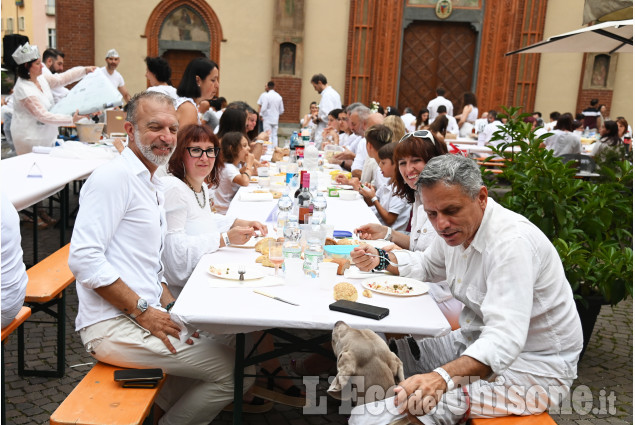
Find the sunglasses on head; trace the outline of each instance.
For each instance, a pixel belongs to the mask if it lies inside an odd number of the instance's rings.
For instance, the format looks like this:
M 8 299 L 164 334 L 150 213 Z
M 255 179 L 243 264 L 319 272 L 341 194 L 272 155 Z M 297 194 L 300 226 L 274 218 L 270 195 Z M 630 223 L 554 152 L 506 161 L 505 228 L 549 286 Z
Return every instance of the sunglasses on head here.
M 398 143 L 400 143 L 406 139 L 410 137 L 415 137 L 429 140 L 434 145 L 436 145 L 436 141 L 431 132 L 427 130 L 418 130 L 413 132 L 407 133 L 400 139 Z
M 204 152 L 208 158 L 213 158 L 217 157 L 219 152 L 220 152 L 220 148 L 215 147 L 211 147 L 205 150 L 199 147 L 188 147 L 186 148 L 189 154 L 192 158 L 201 158 Z

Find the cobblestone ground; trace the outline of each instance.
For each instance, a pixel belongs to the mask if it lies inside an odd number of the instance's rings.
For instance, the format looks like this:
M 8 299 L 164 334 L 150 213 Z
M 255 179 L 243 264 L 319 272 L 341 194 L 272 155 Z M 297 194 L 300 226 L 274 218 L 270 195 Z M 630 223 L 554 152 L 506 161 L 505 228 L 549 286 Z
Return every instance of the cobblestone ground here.
M 578 368 L 579 377 L 574 384 L 575 394 L 582 396 L 571 404 L 571 413 L 551 414 L 557 423 L 563 425 L 618 424 L 633 424 L 633 351 L 632 300 L 626 300 L 615 307 L 603 306 L 588 348 Z M 32 377 L 24 378 L 17 375 L 17 335 L 10 336 L 4 348 L 6 380 L 3 392 L 6 402 L 7 424 L 47 424 L 51 414 L 90 369 L 94 360 L 84 351 L 78 334 L 74 332 L 74 321 L 77 311 L 77 297 L 73 284 L 67 291 L 66 375 L 61 379 Z M 303 415 L 303 410 L 276 404 L 270 412 L 263 414 L 245 414 L 243 423 L 256 425 L 273 424 L 313 425 L 342 424 L 347 423 L 347 415 L 338 413 L 339 403 L 326 395 L 322 387 L 317 396 L 325 396 L 327 401 L 326 412 L 318 415 Z M 48 320 L 42 313 L 37 313 L 26 324 L 26 353 L 27 367 L 38 368 L 53 368 L 55 364 L 55 330 L 52 324 L 33 324 L 36 319 Z M 39 259 L 43 258 L 59 248 L 59 229 L 52 228 L 39 231 Z M 23 223 L 21 227 L 25 262 L 32 263 L 32 223 Z M 211 423 L 215 425 L 231 424 L 231 413 L 223 413 Z M 76 197 L 71 193 L 71 211 L 76 204 Z M 59 211 L 55 209 L 52 216 L 59 217 Z M 283 365 L 289 360 L 283 358 Z

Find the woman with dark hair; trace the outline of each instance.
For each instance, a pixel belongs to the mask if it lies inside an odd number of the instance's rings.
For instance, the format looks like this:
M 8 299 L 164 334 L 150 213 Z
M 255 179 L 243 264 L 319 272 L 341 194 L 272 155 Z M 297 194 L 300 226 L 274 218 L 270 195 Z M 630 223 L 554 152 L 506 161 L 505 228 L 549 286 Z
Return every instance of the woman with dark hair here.
M 190 124 L 200 124 L 197 105 L 201 100 L 213 98 L 217 94 L 219 86 L 219 69 L 217 64 L 209 59 L 204 57 L 193 59 L 187 66 L 177 90 L 178 97 L 175 105 L 180 128 Z
M 14 110 L 10 127 L 16 152 L 19 155 L 31 152 L 34 146 L 52 146 L 58 136 L 58 126 L 70 126 L 85 116 L 77 113 L 71 116 L 49 112 L 54 103 L 51 88 L 60 87 L 67 85 L 79 80 L 88 73 L 94 71 L 96 67 L 75 67 L 65 72 L 48 75 L 42 75 L 43 66 L 37 46 L 31 46 L 28 42 L 16 49 L 12 56 L 17 64 L 17 81 L 13 89 Z
M 258 133 L 258 113 L 250 106 L 246 102 L 240 101 L 234 101 L 227 106 L 226 110 L 236 109 L 244 111 L 246 119 L 243 125 L 243 129 L 239 129 L 237 123 L 232 123 L 231 129 L 225 129 L 224 133 L 231 131 L 239 131 L 244 133 L 249 143 L 251 151 L 255 158 L 259 160 L 263 152 L 263 143 L 269 140 L 269 131 Z
M 416 118 L 415 125 L 416 130 L 421 130 L 428 129 L 429 127 L 429 113 L 428 109 L 424 107 L 420 109 L 418 114 Z
M 574 133 L 574 122 L 572 114 L 568 113 L 563 113 L 558 119 L 553 131 L 553 135 L 548 137 L 544 140 L 544 147 L 553 151 L 553 156 L 561 156 L 567 154 L 579 154 L 582 150 L 581 140 L 579 136 Z
M 218 213 L 222 214 L 226 213 L 233 198 L 240 187 L 249 185 L 252 176 L 256 173 L 254 165 L 256 164 L 253 154 L 251 154 L 247 139 L 244 132 L 229 132 L 224 134 L 222 140 L 221 147 L 224 166 L 217 188 L 214 192 L 214 205 Z M 222 119 L 229 110 L 228 108 L 221 118 Z
M 623 151 L 621 140 L 618 134 L 618 125 L 615 121 L 607 120 L 599 130 L 600 132 L 600 140 L 594 143 L 590 155 L 598 162 L 611 162 L 625 159 L 624 158 L 624 149 Z
M 434 134 L 436 138 L 442 142 L 444 142 L 447 131 L 447 129 L 449 122 L 448 118 L 444 115 L 438 115 L 434 122 L 430 125 L 429 130 Z
M 384 239 L 390 241 L 398 247 L 409 251 L 423 251 L 439 237 L 429 220 L 416 190 L 416 182 L 422 170 L 430 159 L 448 152 L 446 144 L 438 139 L 430 130 L 420 130 L 405 135 L 397 144 L 394 150 L 393 159 L 395 170 L 391 182 L 394 186 L 396 195 L 404 199 L 412 205 L 411 231 L 409 235 L 379 224 L 367 224 L 358 228 L 356 232 L 361 239 Z M 458 327 L 458 318 L 463 305 L 451 296 L 447 282 L 440 282 L 431 285 L 430 292 L 454 330 Z
M 218 184 L 223 166 L 222 160 L 218 160 L 220 152 L 219 141 L 209 126 L 189 125 L 179 130 L 175 149 L 168 163 L 168 169 L 171 175 L 161 178 L 165 188 L 165 204 L 167 227 L 167 233 L 162 257 L 165 267 L 165 275 L 170 285 L 171 292 L 177 297 L 202 256 L 224 247 L 226 240 L 235 245 L 241 245 L 247 242 L 254 234 L 255 229 L 267 234 L 267 227 L 260 222 L 226 218 L 212 213 L 207 192 L 207 186 Z
M 471 92 L 465 92 L 463 98 L 463 106 L 462 113 L 454 117 L 458 122 L 460 137 L 468 137 L 472 132 L 475 122 L 478 118 L 478 113 L 477 102 L 475 94 Z
M 147 68 L 145 75 L 148 81 L 150 86 L 147 90 L 159 92 L 167 95 L 176 100 L 178 97 L 176 89 L 171 84 L 171 80 L 170 80 L 172 71 L 167 61 L 161 57 L 146 57 L 145 61 Z

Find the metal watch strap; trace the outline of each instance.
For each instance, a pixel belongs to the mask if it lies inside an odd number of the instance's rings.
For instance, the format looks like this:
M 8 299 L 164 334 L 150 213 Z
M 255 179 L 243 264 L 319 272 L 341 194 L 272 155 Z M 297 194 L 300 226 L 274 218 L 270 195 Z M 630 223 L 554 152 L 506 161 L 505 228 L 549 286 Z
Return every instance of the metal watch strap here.
M 436 368 L 432 371 L 435 372 L 439 374 L 445 381 L 447 386 L 447 390 L 445 391 L 452 391 L 456 386 L 450 375 L 448 374 L 446 370 L 441 367 Z

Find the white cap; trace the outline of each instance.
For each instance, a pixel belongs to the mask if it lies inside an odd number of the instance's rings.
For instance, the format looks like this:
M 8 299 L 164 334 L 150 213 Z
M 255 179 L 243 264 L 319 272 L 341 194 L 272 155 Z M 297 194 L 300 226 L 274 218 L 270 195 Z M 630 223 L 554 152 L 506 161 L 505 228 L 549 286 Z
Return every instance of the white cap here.
M 119 58 L 119 56 L 118 52 L 114 49 L 111 49 L 107 52 L 106 57 L 107 58 Z
M 19 65 L 38 59 L 40 55 L 37 46 L 33 45 L 32 47 L 27 41 L 25 44 L 21 46 L 16 49 L 12 56 L 16 63 Z

